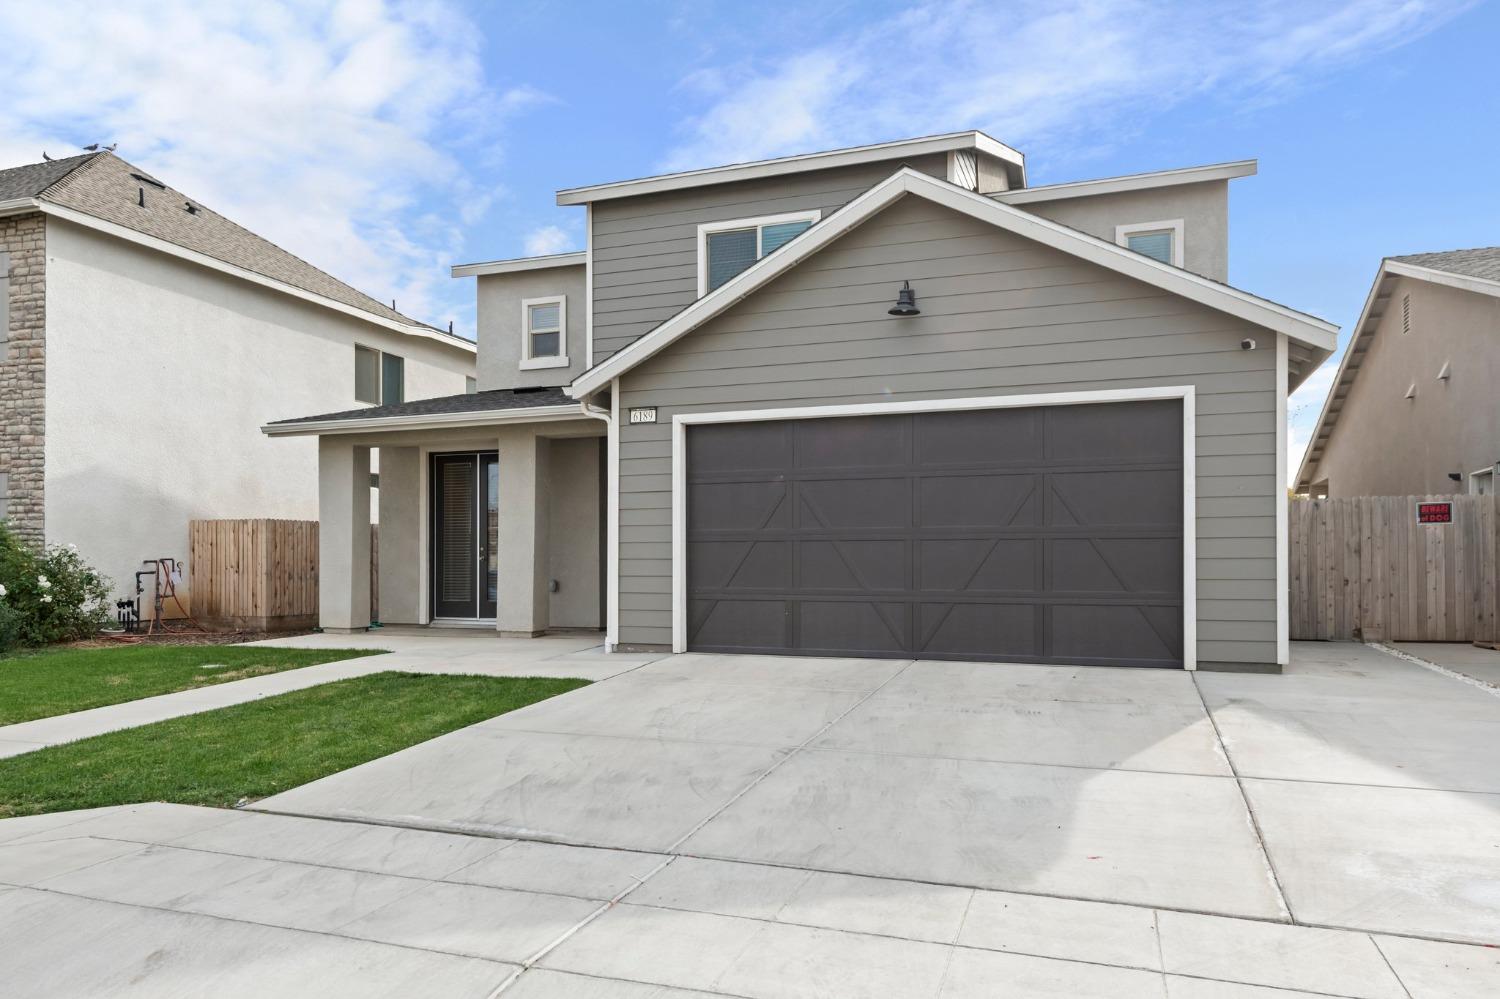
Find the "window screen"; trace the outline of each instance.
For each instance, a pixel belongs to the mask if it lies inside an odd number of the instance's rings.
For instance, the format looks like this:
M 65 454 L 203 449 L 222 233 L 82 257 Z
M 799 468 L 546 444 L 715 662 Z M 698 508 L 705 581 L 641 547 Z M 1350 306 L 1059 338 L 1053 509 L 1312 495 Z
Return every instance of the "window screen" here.
M 1170 230 L 1132 234 L 1127 236 L 1127 244 L 1129 249 L 1168 264 L 1173 263 L 1173 234 Z
M 382 357 L 382 402 L 386 405 L 404 402 L 404 358 L 386 352 Z
M 707 288 L 711 291 L 719 287 L 755 263 L 757 259 L 757 229 L 747 229 L 708 233 L 707 238 L 708 277 Z
M 761 257 L 768 255 L 788 242 L 796 236 L 807 230 L 811 225 L 811 221 L 799 221 L 765 226 L 761 229 Z
M 375 404 L 380 404 L 380 355 L 378 351 L 367 347 L 355 346 L 355 396 L 357 401 Z
M 559 357 L 561 347 L 561 307 L 560 302 L 529 306 L 528 311 L 528 321 L 530 341 L 529 357 L 534 358 Z

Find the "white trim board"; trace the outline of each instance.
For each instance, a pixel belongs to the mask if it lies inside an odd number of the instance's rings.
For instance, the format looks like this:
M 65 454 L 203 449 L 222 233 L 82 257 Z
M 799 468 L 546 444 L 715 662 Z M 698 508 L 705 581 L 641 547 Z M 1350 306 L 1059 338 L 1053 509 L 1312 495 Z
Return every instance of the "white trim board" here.
M 768 256 L 575 379 L 568 393 L 580 399 L 647 359 L 744 298 L 904 196 L 915 195 L 1022 236 L 1273 331 L 1282 332 L 1318 351 L 1329 352 L 1335 347 L 1338 326 L 1139 254 L 1106 241 L 905 167 L 850 202 L 779 251 Z
M 1258 170 L 1258 161 L 1253 159 L 1048 185 L 1044 185 L 994 193 L 990 197 L 1008 204 L 1022 204 L 1117 193 L 1163 187 L 1232 179 L 1255 175 Z
M 1196 546 L 1196 393 L 1192 385 L 946 399 L 930 399 L 859 404 L 779 408 L 676 414 L 672 422 L 672 505 L 671 548 L 672 652 L 687 652 L 686 430 L 692 425 L 893 414 L 1092 404 L 1169 399 L 1182 400 L 1183 464 L 1183 642 L 1184 669 L 1197 669 Z M 611 483 L 612 494 L 617 497 L 617 483 Z
M 455 278 L 500 274 L 585 265 L 587 261 L 588 250 L 523 258 L 512 258 L 493 261 L 452 265 L 451 276 Z
M 1289 619 L 1289 498 L 1286 488 L 1288 449 L 1288 395 L 1286 388 L 1288 381 L 1288 340 L 1284 334 L 1277 334 L 1275 365 L 1277 383 L 1276 402 L 1275 472 L 1274 479 L 1277 488 L 1275 494 L 1276 566 L 1277 664 L 1284 669 L 1289 664 L 1290 654 Z
M 557 192 L 556 204 L 567 206 L 713 184 L 719 184 L 887 160 L 896 160 L 958 149 L 970 149 L 1004 162 L 1012 187 L 1025 186 L 1024 154 L 979 131 L 966 131 L 730 165 L 566 189 Z
M 611 385 L 610 414 L 607 439 L 607 503 L 608 563 L 606 569 L 607 598 L 605 651 L 613 652 L 619 644 L 620 576 L 620 389 L 617 379 Z
M 518 366 L 520 370 L 529 370 L 564 367 L 569 367 L 567 324 L 567 307 L 565 295 L 549 295 L 520 300 L 521 320 L 520 324 L 521 340 L 521 356 Z M 531 353 L 533 335 L 530 310 L 535 306 L 557 305 L 558 309 L 558 321 L 559 353 L 553 356 L 533 357 Z

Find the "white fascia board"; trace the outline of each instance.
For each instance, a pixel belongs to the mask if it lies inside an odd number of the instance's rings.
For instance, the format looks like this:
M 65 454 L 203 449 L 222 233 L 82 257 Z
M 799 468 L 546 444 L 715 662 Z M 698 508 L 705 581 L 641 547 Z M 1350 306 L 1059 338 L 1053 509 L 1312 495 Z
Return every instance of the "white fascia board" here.
M 406 335 L 430 340 L 469 354 L 477 354 L 477 345 L 467 340 L 423 327 L 402 323 L 288 284 L 167 241 L 69 208 L 43 201 L 37 203 L 40 210 L 50 216 L 103 233 L 122 240 L 315 304 Z
M 520 272 L 585 265 L 587 261 L 587 251 L 574 252 L 455 265 L 451 269 L 451 276 L 456 278 Z
M 1500 297 L 1500 282 L 1428 268 L 1400 261 L 1386 259 L 1382 265 L 1383 270 L 1388 273 L 1408 277 L 1462 290 L 1494 297 Z
M 584 418 L 576 404 L 508 410 L 472 411 L 457 413 L 338 419 L 285 424 L 272 423 L 260 427 L 263 434 L 274 437 L 287 436 L 330 435 L 376 431 L 445 430 L 467 427 L 485 427 L 493 425 L 538 422 L 549 422 Z
M 567 389 L 573 398 L 582 398 L 723 311 L 906 194 L 917 195 L 970 216 L 1267 329 L 1283 333 L 1314 348 L 1329 351 L 1335 348 L 1338 326 L 1156 260 L 908 168 L 903 168 L 788 244 L 601 363 L 580 375 Z
M 1257 174 L 1258 160 L 1250 159 L 1240 161 L 1049 185 L 992 193 L 989 197 L 1008 204 L 1021 204 L 1141 190 L 1153 188 L 1232 179 Z
M 557 194 L 557 204 L 565 206 L 707 185 L 770 177 L 779 175 L 971 148 L 1000 160 L 1015 168 L 1024 184 L 1024 154 L 980 132 L 971 130 L 940 135 L 682 172 L 561 190 Z
M 34 198 L 19 198 L 0 201 L 0 217 L 32 212 L 40 210 L 40 202 Z

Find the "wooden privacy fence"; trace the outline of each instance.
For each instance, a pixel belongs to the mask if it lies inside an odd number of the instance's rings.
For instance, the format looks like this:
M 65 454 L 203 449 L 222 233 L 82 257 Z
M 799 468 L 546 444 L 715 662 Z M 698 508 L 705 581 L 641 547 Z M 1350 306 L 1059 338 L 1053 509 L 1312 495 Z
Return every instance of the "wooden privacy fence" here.
M 291 630 L 316 626 L 318 617 L 319 534 L 317 521 L 261 519 L 194 520 L 189 523 L 190 607 L 195 618 L 205 624 L 251 630 Z M 371 617 L 378 620 L 378 526 L 371 525 Z
M 1364 497 L 1290 500 L 1289 529 L 1290 637 L 1303 640 L 1359 639 L 1370 641 L 1459 641 L 1494 643 L 1500 635 L 1500 552 L 1497 548 L 1497 500 L 1495 496 L 1450 495 L 1426 497 Z M 1452 503 L 1452 523 L 1419 524 L 1416 505 L 1423 502 Z

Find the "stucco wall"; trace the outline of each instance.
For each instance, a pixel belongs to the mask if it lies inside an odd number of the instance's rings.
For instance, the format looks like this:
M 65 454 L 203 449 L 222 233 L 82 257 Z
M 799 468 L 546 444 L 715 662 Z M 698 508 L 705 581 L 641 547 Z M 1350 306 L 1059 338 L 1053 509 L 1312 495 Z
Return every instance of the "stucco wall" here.
M 143 558 L 187 556 L 187 521 L 194 518 L 267 517 L 314 519 L 318 516 L 317 442 L 314 438 L 270 439 L 258 427 L 280 418 L 355 408 L 353 343 L 389 350 L 406 358 L 406 397 L 412 399 L 461 393 L 474 369 L 473 354 L 394 331 L 57 220 L 48 220 L 48 347 L 46 463 L 46 533 L 49 541 L 74 543 L 124 591 Z
M 1213 181 L 1135 191 L 1021 204 L 1016 207 L 1114 242 L 1115 226 L 1183 219 L 1184 268 L 1221 282 L 1228 281 L 1228 181 Z
M 0 218 L 0 269 L 7 280 L 0 282 L 0 322 L 8 314 L 8 325 L 0 342 L 0 518 L 4 518 L 19 537 L 39 543 L 44 535 L 44 457 L 46 354 L 45 323 L 45 221 L 41 214 Z
M 671 420 L 676 413 L 1162 386 L 1192 385 L 1196 388 L 1197 594 L 1198 662 L 1276 663 L 1276 507 L 1283 501 L 1276 459 L 1277 387 L 1275 349 L 1240 350 L 1241 337 L 1275 340 L 1257 327 L 925 201 L 908 196 L 621 378 L 621 407 L 657 406 L 659 423 L 620 427 L 620 643 L 663 646 L 671 641 Z M 900 322 L 885 315 L 892 296 L 905 278 L 913 281 L 922 315 Z
M 1437 494 L 1468 491 L 1467 474 L 1500 462 L 1500 310 L 1500 299 L 1402 276 L 1397 282 L 1322 458 L 1312 476 L 1314 484 L 1327 479 L 1330 496 Z M 1402 296 L 1410 294 L 1411 332 L 1403 333 Z M 1451 377 L 1442 381 L 1436 376 L 1447 363 Z M 1460 472 L 1465 480 L 1454 483 L 1448 473 Z M 1414 384 L 1415 398 L 1404 398 Z
M 558 582 L 558 591 L 549 595 L 549 626 L 555 628 L 598 628 L 602 622 L 600 604 L 600 529 L 599 502 L 600 438 L 553 439 L 550 448 L 550 544 L 549 549 L 550 577 Z
M 566 385 L 585 369 L 586 347 L 586 309 L 585 266 L 575 266 L 477 277 L 477 325 L 479 348 L 478 386 L 480 390 Z M 570 362 L 567 366 L 522 370 L 519 366 L 522 356 L 523 300 L 559 295 L 566 296 L 566 337 L 563 352 Z

